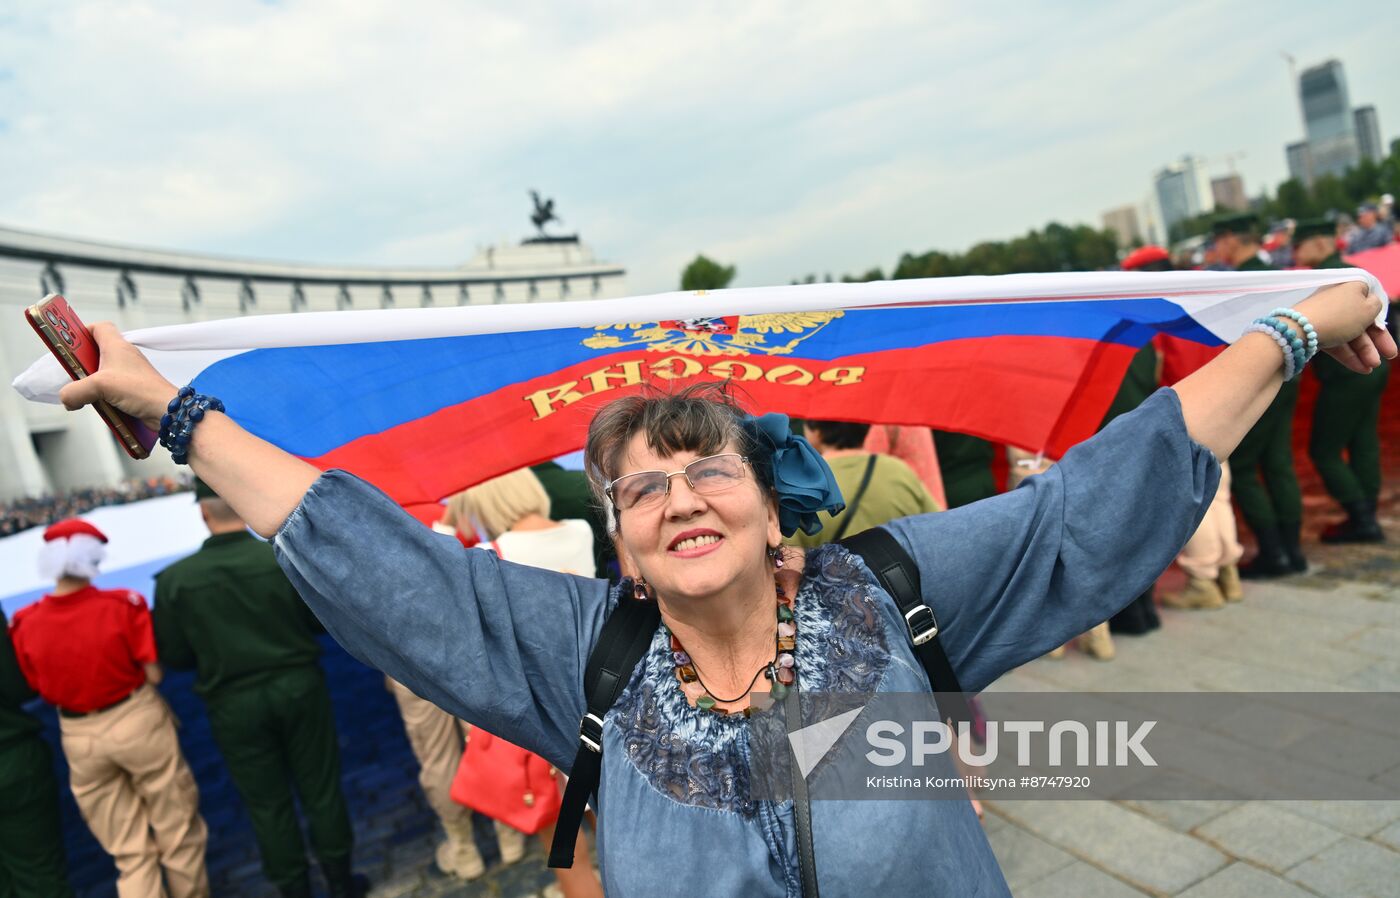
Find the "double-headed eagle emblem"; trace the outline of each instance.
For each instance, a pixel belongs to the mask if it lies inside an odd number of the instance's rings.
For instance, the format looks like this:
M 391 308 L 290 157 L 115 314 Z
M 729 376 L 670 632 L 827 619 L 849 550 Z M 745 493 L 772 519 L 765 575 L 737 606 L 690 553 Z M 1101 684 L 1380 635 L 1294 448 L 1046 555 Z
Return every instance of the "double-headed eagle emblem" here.
M 640 323 L 628 323 L 595 327 L 595 333 L 582 341 L 585 346 L 596 349 L 615 349 L 645 345 L 648 352 L 671 353 L 699 356 L 787 355 L 793 353 L 798 345 L 821 330 L 834 319 L 844 316 L 842 311 L 785 313 L 698 318 Z M 777 340 L 788 338 L 785 343 L 768 344 L 770 338 Z M 629 335 L 619 336 L 617 331 L 630 331 Z

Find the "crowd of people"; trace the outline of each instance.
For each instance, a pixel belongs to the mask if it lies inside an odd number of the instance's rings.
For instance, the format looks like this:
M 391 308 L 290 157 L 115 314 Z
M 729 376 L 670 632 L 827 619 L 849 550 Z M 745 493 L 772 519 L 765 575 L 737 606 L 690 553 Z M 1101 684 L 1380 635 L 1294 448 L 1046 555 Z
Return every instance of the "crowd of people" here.
M 1334 238 L 1336 252 L 1352 255 L 1400 241 L 1400 211 L 1391 195 L 1385 194 L 1377 203 L 1366 203 L 1356 208 L 1354 216 L 1343 213 L 1331 218 L 1314 220 L 1314 228 L 1322 228 L 1321 221 L 1327 221 L 1326 232 Z M 1280 269 L 1313 266 L 1295 263 L 1293 246 L 1298 219 L 1282 219 L 1268 224 L 1258 240 L 1261 259 L 1272 268 Z M 1174 259 L 1178 268 L 1202 268 L 1208 270 L 1233 270 L 1238 266 L 1230 260 L 1230 247 L 1217 247 L 1216 233 L 1206 234 L 1199 247 L 1184 246 Z
M 10 536 L 28 529 L 47 525 L 56 521 L 80 515 L 100 507 L 122 504 L 190 490 L 190 485 L 169 476 L 159 476 L 144 478 L 131 478 L 113 486 L 82 488 L 58 494 L 22 498 L 0 503 L 0 537 Z
M 249 436 L 221 414 L 206 414 L 191 445 L 196 497 L 210 535 L 199 551 L 157 575 L 154 598 L 92 586 L 109 536 L 75 514 L 90 507 L 183 489 L 168 477 L 19 507 L 25 526 L 48 524 L 40 564 L 55 589 L 15 615 L 0 646 L 0 822 L 23 820 L 0 845 L 0 894 L 68 896 L 49 750 L 22 704 L 36 694 L 57 708 L 74 798 L 94 836 L 116 861 L 121 898 L 209 895 L 197 786 L 175 738 L 175 718 L 156 690 L 164 668 L 192 669 L 220 752 L 252 822 L 266 876 L 288 898 L 313 894 L 307 844 L 331 896 L 364 896 L 369 882 L 354 870 L 352 826 L 340 782 L 338 742 L 316 638 L 323 629 L 386 676 L 420 767 L 420 784 L 444 831 L 435 864 L 464 881 L 484 874 L 467 808 L 493 815 L 504 862 L 520 860 L 528 833 L 574 849 L 547 892 L 572 897 L 661 893 L 680 881 L 720 894 L 792 894 L 816 876 L 811 831 L 850 836 L 820 839 L 822 882 L 844 895 L 878 880 L 897 892 L 936 882 L 941 891 L 1005 890 L 993 855 L 966 802 L 864 802 L 843 810 L 751 799 L 734 787 L 749 775 L 740 721 L 798 688 L 926 692 L 933 673 L 909 636 L 916 625 L 837 541 L 884 526 L 922 583 L 922 602 L 962 688 L 974 694 L 1008 669 L 1077 641 L 1093 658 L 1113 658 L 1112 632 L 1142 634 L 1159 627 L 1158 605 L 1209 610 L 1243 598 L 1240 579 L 1282 577 L 1306 568 L 1291 440 L 1297 381 L 1280 384 L 1278 347 L 1250 334 L 1233 346 L 1207 350 L 1152 343 L 1136 355 L 1097 435 L 1056 463 L 1010 448 L 1010 489 L 997 495 L 991 444 L 962 434 L 811 419 L 796 436 L 782 415 L 749 416 L 722 387 L 706 383 L 673 394 L 628 396 L 604 408 L 592 422 L 583 473 L 545 465 L 497 478 L 452 498 L 429 530 L 351 474 L 322 472 Z M 1313 365 L 1324 392 L 1313 421 L 1310 456 L 1346 517 L 1322 534 L 1324 541 L 1380 541 L 1378 411 L 1394 347 L 1368 326 L 1374 298 L 1350 284 L 1300 302 L 1298 337 L 1315 328 L 1325 346 L 1351 343 L 1369 375 L 1322 354 Z M 603 879 L 564 808 L 583 714 L 595 701 L 580 677 L 611 610 L 636 598 L 659 609 L 631 684 L 596 716 L 597 788 Z M 1215 222 L 1208 264 L 1253 271 L 1271 266 L 1259 220 L 1235 214 Z M 1288 231 L 1292 265 L 1341 266 L 1334 221 L 1298 221 Z M 173 389 L 126 355 L 128 393 L 103 395 L 135 415 L 158 416 Z M 939 834 L 962 846 L 958 865 L 929 867 L 918 852 L 894 864 L 885 831 Z M 1123 260 L 1129 272 L 1172 268 L 1166 249 L 1145 246 Z M 1185 588 L 1157 598 L 1152 584 L 1174 557 L 1188 576 Z M 1260 548 L 1243 566 L 1231 495 Z
M 268 544 L 255 538 L 239 515 L 201 480 L 192 486 L 210 536 L 200 550 L 157 574 L 153 607 L 131 590 L 100 590 L 93 586 L 109 537 L 89 522 L 74 516 L 47 526 L 38 567 L 56 586 L 43 600 L 16 613 L 0 646 L 0 819 L 20 822 L 0 844 L 0 895 L 68 896 L 51 759 L 22 703 L 37 695 L 57 708 L 73 796 L 93 835 L 116 863 L 120 898 L 208 896 L 211 888 L 204 860 L 209 832 L 198 810 L 198 789 L 178 743 L 175 717 L 156 690 L 165 669 L 194 670 L 215 741 L 250 817 L 266 875 L 284 896 L 311 896 L 312 878 L 295 804 L 306 817 L 310 848 L 332 897 L 363 896 L 370 883 L 352 869 L 352 827 L 341 785 L 338 741 L 316 636 L 324 630 L 281 571 Z M 520 563 L 589 576 L 595 575 L 594 529 L 602 520 L 590 511 L 585 476 L 549 463 L 494 479 L 450 499 L 434 529 L 473 545 Z M 471 808 L 497 812 L 499 854 L 506 865 L 524 858 L 526 833 L 552 834 L 552 816 L 517 830 L 511 807 L 482 806 L 475 795 L 455 796 L 454 785 L 464 764 L 476 765 L 478 775 L 508 778 L 519 757 L 466 753 L 472 727 L 387 678 L 420 768 L 420 784 L 446 835 L 435 855 L 440 871 L 463 880 L 478 879 L 487 869 L 471 832 Z M 586 859 L 575 869 L 561 870 L 548 895 L 601 898 L 601 883 Z M 520 793 L 503 801 L 520 809 L 535 801 Z M 579 835 L 579 857 L 588 858 L 587 843 Z

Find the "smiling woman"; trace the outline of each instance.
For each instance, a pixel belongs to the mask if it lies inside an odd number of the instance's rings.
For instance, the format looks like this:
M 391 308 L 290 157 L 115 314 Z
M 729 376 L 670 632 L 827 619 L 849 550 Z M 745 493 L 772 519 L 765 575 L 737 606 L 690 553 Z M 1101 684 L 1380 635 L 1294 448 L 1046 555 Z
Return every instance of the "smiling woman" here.
M 781 415 L 750 417 L 719 387 L 694 387 L 672 395 L 630 396 L 604 408 L 591 425 L 586 465 L 599 499 L 610 501 L 614 538 L 628 579 L 619 584 L 520 566 L 427 530 L 374 487 L 342 471 L 320 471 L 249 434 L 221 412 L 209 412 L 192 429 L 188 457 L 197 474 L 274 543 L 281 565 L 330 632 L 354 654 L 439 706 L 569 770 L 578 744 L 587 661 L 610 614 L 639 597 L 655 602 L 659 621 L 643 655 L 600 724 L 599 853 L 605 890 L 614 897 L 690 893 L 794 898 L 821 885 L 830 894 L 1009 894 L 972 807 L 965 800 L 818 802 L 775 801 L 755 796 L 749 694 L 786 688 L 835 693 L 928 692 L 931 687 L 896 603 L 860 559 L 836 543 L 801 553 L 779 549 L 781 537 L 818 527 L 817 511 L 840 504 L 829 469 Z M 922 593 L 958 681 L 971 692 L 1114 614 L 1157 578 L 1190 536 L 1217 486 L 1219 465 L 1278 393 L 1284 367 L 1277 340 L 1254 330 L 1176 387 L 1160 391 L 1012 492 L 946 512 L 898 519 L 886 528 L 917 566 Z M 1290 368 L 1320 345 L 1359 374 L 1395 355 L 1394 340 L 1374 325 L 1381 301 L 1355 283 L 1325 289 L 1303 301 L 1277 326 L 1292 334 Z M 61 393 L 70 409 L 102 398 L 156 426 L 176 389 L 110 326 L 97 326 L 102 370 Z

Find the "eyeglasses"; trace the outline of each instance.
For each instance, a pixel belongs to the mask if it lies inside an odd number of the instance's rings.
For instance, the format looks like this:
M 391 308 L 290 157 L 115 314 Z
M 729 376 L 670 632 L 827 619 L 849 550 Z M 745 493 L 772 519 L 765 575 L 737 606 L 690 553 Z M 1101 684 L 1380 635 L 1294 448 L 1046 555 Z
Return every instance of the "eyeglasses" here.
M 618 511 L 659 506 L 669 493 L 671 478 L 683 474 L 693 492 L 706 495 L 718 493 L 730 489 L 745 479 L 744 466 L 749 459 L 736 453 L 727 453 L 696 459 L 676 472 L 645 471 L 628 474 L 613 480 L 605 489 L 606 494 Z

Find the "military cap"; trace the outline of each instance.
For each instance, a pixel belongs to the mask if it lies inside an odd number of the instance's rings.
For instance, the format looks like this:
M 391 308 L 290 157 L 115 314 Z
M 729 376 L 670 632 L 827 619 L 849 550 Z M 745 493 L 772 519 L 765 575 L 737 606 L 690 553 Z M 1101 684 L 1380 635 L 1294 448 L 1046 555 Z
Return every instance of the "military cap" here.
M 220 498 L 218 494 L 201 479 L 197 477 L 193 480 L 194 494 L 196 501 Z
M 1217 235 L 1228 234 L 1257 233 L 1260 223 L 1259 215 L 1251 212 L 1223 215 L 1213 220 L 1211 227 L 1212 233 Z
M 1324 218 L 1315 218 L 1311 219 L 1301 219 L 1297 221 L 1291 241 L 1296 245 L 1312 237 L 1324 236 L 1335 237 L 1336 231 L 1336 224 L 1332 220 Z
M 1360 205 L 1357 210 L 1357 215 L 1368 212 L 1379 214 L 1379 208 L 1377 204 L 1369 202 L 1367 202 Z

